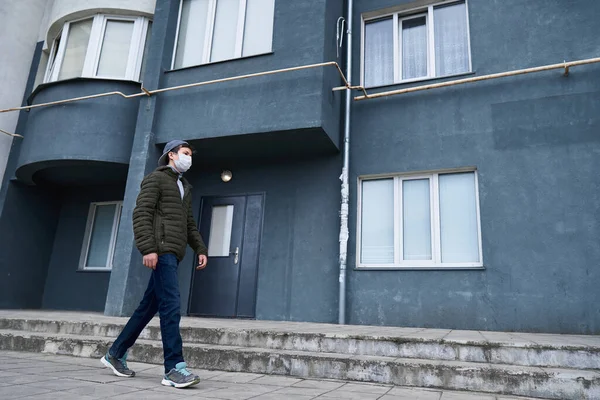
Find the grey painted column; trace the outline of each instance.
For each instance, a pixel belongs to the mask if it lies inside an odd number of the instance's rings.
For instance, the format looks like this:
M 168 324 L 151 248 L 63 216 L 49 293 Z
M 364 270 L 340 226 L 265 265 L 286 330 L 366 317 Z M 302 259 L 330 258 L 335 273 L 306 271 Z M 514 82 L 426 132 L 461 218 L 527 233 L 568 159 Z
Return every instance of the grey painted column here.
M 132 314 L 142 297 L 150 276 L 150 270 L 142 265 L 142 258 L 134 243 L 132 224 L 132 215 L 141 182 L 145 176 L 157 167 L 157 161 L 160 155 L 160 150 L 156 145 L 153 129 L 156 112 L 157 96 L 141 99 L 138 114 L 122 211 L 121 222 L 118 233 L 114 259 L 105 308 L 105 314 L 113 316 L 128 316 Z M 179 1 L 157 0 L 152 29 L 152 35 L 148 44 L 146 68 L 143 78 L 145 88 L 152 90 L 160 87 L 164 71 L 170 68 L 178 15 Z

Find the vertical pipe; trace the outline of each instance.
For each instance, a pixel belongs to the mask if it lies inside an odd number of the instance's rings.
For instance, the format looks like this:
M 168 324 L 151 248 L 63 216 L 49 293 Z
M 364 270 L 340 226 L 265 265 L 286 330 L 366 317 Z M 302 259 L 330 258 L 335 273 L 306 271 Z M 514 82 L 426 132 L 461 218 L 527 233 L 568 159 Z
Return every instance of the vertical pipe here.
M 346 280 L 347 256 L 349 232 L 348 227 L 349 203 L 349 175 L 351 106 L 352 92 L 348 87 L 345 92 L 345 108 L 344 129 L 343 152 L 343 167 L 340 179 L 342 183 L 341 188 L 340 227 L 339 242 L 340 244 L 339 255 L 339 324 L 346 324 Z M 346 78 L 348 82 L 348 86 L 351 86 L 352 76 L 352 38 L 353 16 L 353 0 L 347 0 L 346 24 L 347 28 L 346 55 Z

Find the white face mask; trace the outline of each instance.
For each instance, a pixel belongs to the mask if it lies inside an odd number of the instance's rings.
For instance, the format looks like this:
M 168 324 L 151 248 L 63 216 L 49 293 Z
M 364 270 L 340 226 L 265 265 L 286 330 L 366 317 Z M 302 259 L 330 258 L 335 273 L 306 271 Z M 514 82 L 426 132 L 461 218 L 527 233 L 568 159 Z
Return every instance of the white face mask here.
M 185 155 L 187 154 L 178 153 L 178 159 L 174 160 L 174 163 L 177 170 L 182 173 L 186 172 L 192 165 L 192 160 L 191 156 Z

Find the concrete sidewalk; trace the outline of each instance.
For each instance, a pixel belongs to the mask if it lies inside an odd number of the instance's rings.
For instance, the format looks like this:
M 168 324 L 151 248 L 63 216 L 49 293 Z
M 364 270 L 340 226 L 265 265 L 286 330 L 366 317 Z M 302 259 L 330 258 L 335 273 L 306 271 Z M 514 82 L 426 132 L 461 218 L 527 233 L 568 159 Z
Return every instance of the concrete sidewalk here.
M 180 390 L 159 385 L 163 370 L 162 366 L 138 363 L 128 363 L 137 374 L 136 378 L 118 378 L 100 364 L 100 360 L 47 354 L 11 352 L 1 351 L 0 356 L 0 398 L 4 400 L 15 399 L 87 400 L 104 398 L 142 400 L 163 399 L 238 400 L 252 399 L 257 400 L 353 399 L 366 400 L 492 400 L 525 399 L 517 397 L 411 388 L 328 380 L 313 380 L 255 374 L 200 370 L 194 370 L 203 380 L 195 387 Z

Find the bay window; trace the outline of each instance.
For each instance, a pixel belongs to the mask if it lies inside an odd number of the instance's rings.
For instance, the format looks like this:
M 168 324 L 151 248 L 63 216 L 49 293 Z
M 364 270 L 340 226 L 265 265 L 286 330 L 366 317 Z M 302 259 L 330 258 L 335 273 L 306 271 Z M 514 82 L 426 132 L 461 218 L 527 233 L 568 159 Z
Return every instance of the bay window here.
M 50 57 L 44 81 L 49 82 L 80 77 L 131 80 L 139 80 L 150 21 L 143 17 L 132 17 L 99 15 L 65 23 L 61 32 L 55 40 L 51 48 Z

